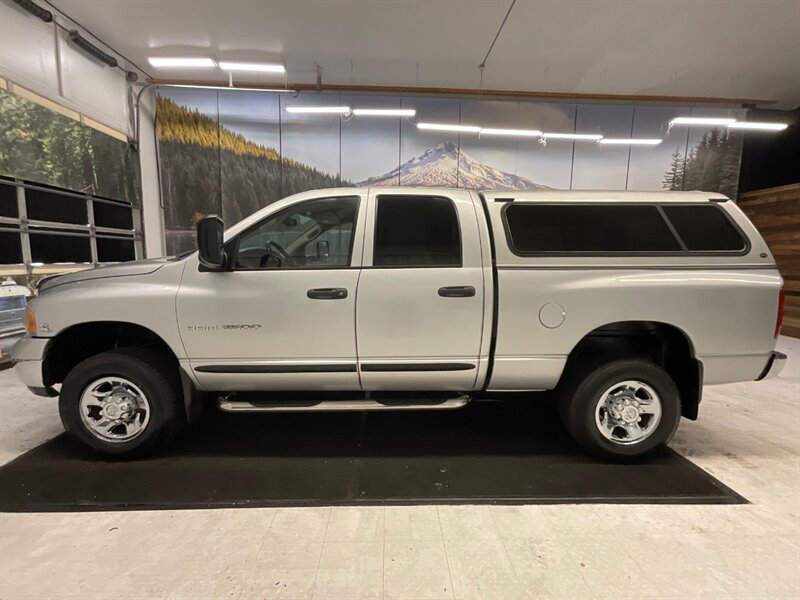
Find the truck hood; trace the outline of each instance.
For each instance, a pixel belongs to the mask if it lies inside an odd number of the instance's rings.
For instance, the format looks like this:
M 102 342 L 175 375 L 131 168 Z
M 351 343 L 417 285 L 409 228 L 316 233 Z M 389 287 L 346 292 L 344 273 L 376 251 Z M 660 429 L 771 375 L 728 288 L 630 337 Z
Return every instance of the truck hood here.
M 145 275 L 152 273 L 159 269 L 171 259 L 167 257 L 155 259 L 151 259 L 128 262 L 116 265 L 101 266 L 77 272 L 51 276 L 43 278 L 38 284 L 37 289 L 40 293 L 51 288 L 62 285 L 98 279 Z

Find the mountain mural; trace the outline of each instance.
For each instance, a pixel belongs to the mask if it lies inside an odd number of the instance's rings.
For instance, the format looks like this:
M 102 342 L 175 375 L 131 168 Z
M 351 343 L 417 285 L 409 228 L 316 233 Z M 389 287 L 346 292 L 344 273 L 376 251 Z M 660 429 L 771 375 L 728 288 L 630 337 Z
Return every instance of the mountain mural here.
M 551 189 L 526 178 L 499 170 L 477 160 L 459 148 L 455 143 L 445 142 L 428 149 L 422 155 L 414 157 L 388 173 L 359 182 L 359 186 L 394 186 L 399 185 L 416 186 L 455 187 L 490 190 L 501 189 L 532 190 Z

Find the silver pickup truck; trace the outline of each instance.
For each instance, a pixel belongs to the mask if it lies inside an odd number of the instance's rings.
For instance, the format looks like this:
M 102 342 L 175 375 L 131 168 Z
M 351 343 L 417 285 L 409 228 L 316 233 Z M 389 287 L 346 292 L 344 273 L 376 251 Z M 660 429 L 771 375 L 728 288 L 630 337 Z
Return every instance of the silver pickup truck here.
M 193 420 L 209 395 L 227 412 L 456 409 L 473 399 L 530 393 L 530 401 L 540 401 L 538 391 L 556 390 L 565 427 L 581 446 L 593 453 L 619 458 L 641 455 L 671 440 L 681 417 L 696 419 L 704 385 L 763 379 L 780 371 L 787 357 L 774 351 L 782 316 L 783 282 L 764 240 L 738 207 L 722 195 L 698 192 L 489 192 L 399 188 L 328 189 L 302 193 L 276 202 L 223 232 L 222 220 L 212 215 L 198 223 L 198 251 L 186 255 L 110 266 L 43 280 L 27 314 L 28 335 L 13 348 L 17 374 L 35 393 L 59 396 L 60 413 L 66 430 L 96 450 L 115 455 L 153 450 Z

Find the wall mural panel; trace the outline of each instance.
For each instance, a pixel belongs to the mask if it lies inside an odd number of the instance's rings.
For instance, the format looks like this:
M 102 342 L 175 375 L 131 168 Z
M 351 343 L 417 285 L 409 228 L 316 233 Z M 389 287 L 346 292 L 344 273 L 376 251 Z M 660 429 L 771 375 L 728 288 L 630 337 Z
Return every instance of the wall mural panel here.
M 574 142 L 568 139 L 549 138 L 544 145 L 535 138 L 522 140 L 519 147 L 517 165 L 519 174 L 528 178 L 539 185 L 554 189 L 569 189 L 572 175 Z M 520 103 L 519 107 L 519 128 L 532 129 L 550 133 L 574 133 L 577 105 L 573 104 L 538 103 Z
M 128 202 L 138 206 L 141 198 L 138 155 L 126 142 L 106 134 L 16 94 L 0 90 L 0 175 L 64 188 Z
M 195 223 L 203 214 L 220 213 L 229 225 L 282 197 L 305 190 L 345 185 L 368 186 L 416 185 L 484 189 L 701 189 L 735 196 L 741 150 L 741 137 L 707 127 L 668 127 L 673 116 L 741 116 L 735 110 L 663 106 L 556 103 L 404 96 L 301 93 L 297 95 L 262 92 L 163 89 L 159 93 L 157 121 L 168 252 L 192 249 Z M 548 133 L 598 133 L 610 138 L 651 137 L 665 140 L 658 146 L 613 146 L 593 141 L 530 137 L 513 137 L 475 133 L 419 130 L 416 122 L 475 125 L 486 128 L 539 130 Z M 394 118 L 289 112 L 287 107 L 416 108 L 417 116 Z

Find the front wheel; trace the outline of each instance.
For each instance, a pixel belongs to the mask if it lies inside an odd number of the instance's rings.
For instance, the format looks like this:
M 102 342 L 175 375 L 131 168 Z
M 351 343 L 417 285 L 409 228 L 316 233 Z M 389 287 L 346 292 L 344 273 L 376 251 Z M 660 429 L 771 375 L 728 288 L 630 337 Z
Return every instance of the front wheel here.
M 64 380 L 59 401 L 59 412 L 66 430 L 92 448 L 108 455 L 141 455 L 168 441 L 180 428 L 185 421 L 177 370 L 178 366 L 158 352 L 145 348 L 121 348 L 96 355 L 85 360 L 72 369 Z
M 565 426 L 575 440 L 585 449 L 593 454 L 621 459 L 644 455 L 667 443 L 675 433 L 681 416 L 681 405 L 679 392 L 672 378 L 659 366 L 649 361 L 637 359 L 628 359 L 611 362 L 587 371 L 579 372 L 567 377 L 560 399 L 561 413 Z

